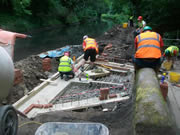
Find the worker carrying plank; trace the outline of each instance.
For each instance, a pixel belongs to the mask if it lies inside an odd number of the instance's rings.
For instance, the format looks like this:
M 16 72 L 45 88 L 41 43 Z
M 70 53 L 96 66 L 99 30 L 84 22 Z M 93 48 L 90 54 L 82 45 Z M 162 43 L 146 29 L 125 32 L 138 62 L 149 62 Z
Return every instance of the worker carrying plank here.
M 60 74 L 61 79 L 63 79 L 63 75 L 65 75 L 65 79 L 66 81 L 72 78 L 74 78 L 75 74 L 73 73 L 76 72 L 76 69 L 72 60 L 70 57 L 70 52 L 68 51 L 69 52 L 64 52 L 64 56 L 60 58 L 60 62 L 59 65 L 58 70 Z
M 164 44 L 163 45 L 163 41 L 160 35 L 160 34 L 157 33 L 152 31 L 152 28 L 149 26 L 145 26 L 143 29 L 143 33 L 140 34 L 135 37 L 135 51 L 136 51 L 134 56 L 133 57 L 133 61 L 135 65 L 135 70 L 146 67 L 152 68 L 157 72 L 159 70 L 161 63 L 161 55 L 162 57 L 161 51 Z
M 163 56 L 165 57 L 167 62 L 171 62 L 172 61 L 171 67 L 173 67 L 174 62 L 176 57 L 178 56 L 179 52 L 179 48 L 176 46 L 169 46 L 169 47 L 165 49 Z
M 93 68 L 94 64 L 95 60 L 96 60 L 96 56 L 99 52 L 98 45 L 95 39 L 91 38 L 86 35 L 84 36 L 83 37 L 83 43 L 84 57 L 83 66 L 86 60 L 87 61 L 90 56 L 90 61 L 91 63 L 90 64 Z

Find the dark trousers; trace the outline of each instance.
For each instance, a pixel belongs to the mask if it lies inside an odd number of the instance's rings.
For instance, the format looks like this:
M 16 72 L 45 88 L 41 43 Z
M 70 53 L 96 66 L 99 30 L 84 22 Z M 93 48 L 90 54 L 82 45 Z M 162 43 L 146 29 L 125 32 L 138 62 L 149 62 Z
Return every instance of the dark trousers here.
M 65 75 L 70 78 L 75 78 L 74 77 L 75 75 L 73 71 L 69 71 L 71 72 L 59 72 L 60 74 L 61 79 L 63 79 L 63 75 Z M 71 76 L 72 76 L 73 77 L 71 77 Z
M 162 58 L 156 59 L 150 59 L 146 58 L 148 59 L 138 58 L 134 58 L 134 57 L 133 55 L 132 60 L 135 66 L 135 70 L 137 70 L 141 68 L 147 68 L 145 67 L 152 68 L 153 68 L 157 73 L 160 67 L 162 62 Z
M 130 25 L 130 27 L 134 27 L 133 22 L 134 21 L 130 19 L 129 21 Z

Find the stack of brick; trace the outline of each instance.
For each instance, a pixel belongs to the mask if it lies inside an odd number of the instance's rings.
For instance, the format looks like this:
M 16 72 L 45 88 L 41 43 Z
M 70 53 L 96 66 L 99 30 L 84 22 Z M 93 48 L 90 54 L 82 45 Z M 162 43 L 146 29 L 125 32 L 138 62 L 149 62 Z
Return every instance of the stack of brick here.
M 16 85 L 22 82 L 23 80 L 23 75 L 20 69 L 14 69 L 14 85 Z
M 104 100 L 108 98 L 109 90 L 109 88 L 101 88 L 100 91 L 100 95 L 99 99 L 102 100 Z
M 50 71 L 52 67 L 51 66 L 51 59 L 49 58 L 44 58 L 42 61 L 42 67 L 44 71 Z

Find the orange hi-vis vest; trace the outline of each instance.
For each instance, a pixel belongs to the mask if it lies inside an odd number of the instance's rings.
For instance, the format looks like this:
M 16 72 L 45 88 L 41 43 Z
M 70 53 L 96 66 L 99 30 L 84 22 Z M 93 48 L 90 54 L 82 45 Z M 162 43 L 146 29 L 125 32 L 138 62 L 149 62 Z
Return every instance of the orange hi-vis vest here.
M 158 33 L 152 32 L 147 32 L 143 33 L 139 35 L 135 38 L 137 38 L 137 50 L 135 54 L 135 58 L 160 58 L 161 56 L 160 41 L 160 35 Z
M 84 49 L 85 52 L 87 49 L 92 49 L 90 48 L 95 49 L 96 49 L 97 54 L 98 53 L 98 49 L 97 44 L 95 40 L 96 39 L 91 38 L 87 38 L 85 39 L 86 45 Z

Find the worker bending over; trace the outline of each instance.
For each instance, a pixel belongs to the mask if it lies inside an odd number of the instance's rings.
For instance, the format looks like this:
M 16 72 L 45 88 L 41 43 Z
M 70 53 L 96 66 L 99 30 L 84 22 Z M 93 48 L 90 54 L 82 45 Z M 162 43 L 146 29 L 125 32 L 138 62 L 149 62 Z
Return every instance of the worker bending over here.
M 165 50 L 165 51 L 163 55 L 165 58 L 166 56 L 167 61 L 171 61 L 172 59 L 172 68 L 174 63 L 176 57 L 177 57 L 179 52 L 179 48 L 176 46 L 170 46 L 166 49 Z
M 75 74 L 73 73 L 76 72 L 76 67 L 75 69 L 74 64 L 71 58 L 70 57 L 70 52 L 64 52 L 64 56 L 60 58 L 60 61 L 59 65 L 58 70 L 60 74 L 61 79 L 63 79 L 63 75 L 66 75 L 65 81 L 66 79 L 66 81 L 72 78 L 74 78 Z
M 90 64 L 93 68 L 94 64 L 95 60 L 96 60 L 96 56 L 98 53 L 99 52 L 98 45 L 95 39 L 91 38 L 90 38 L 86 35 L 84 36 L 83 37 L 83 45 L 84 55 L 84 59 L 83 66 L 85 64 L 85 60 L 86 62 L 90 56 Z
M 159 70 L 161 63 L 161 55 L 162 57 L 161 51 L 163 46 L 163 42 L 161 37 L 160 34 L 156 33 L 157 32 L 152 32 L 152 28 L 149 26 L 145 26 L 143 29 L 143 33 L 140 34 L 135 37 L 135 52 L 136 50 L 134 57 L 133 56 L 133 61 L 135 65 L 135 71 L 140 68 L 149 67 L 149 68 L 153 68 L 156 72 L 156 74 Z

